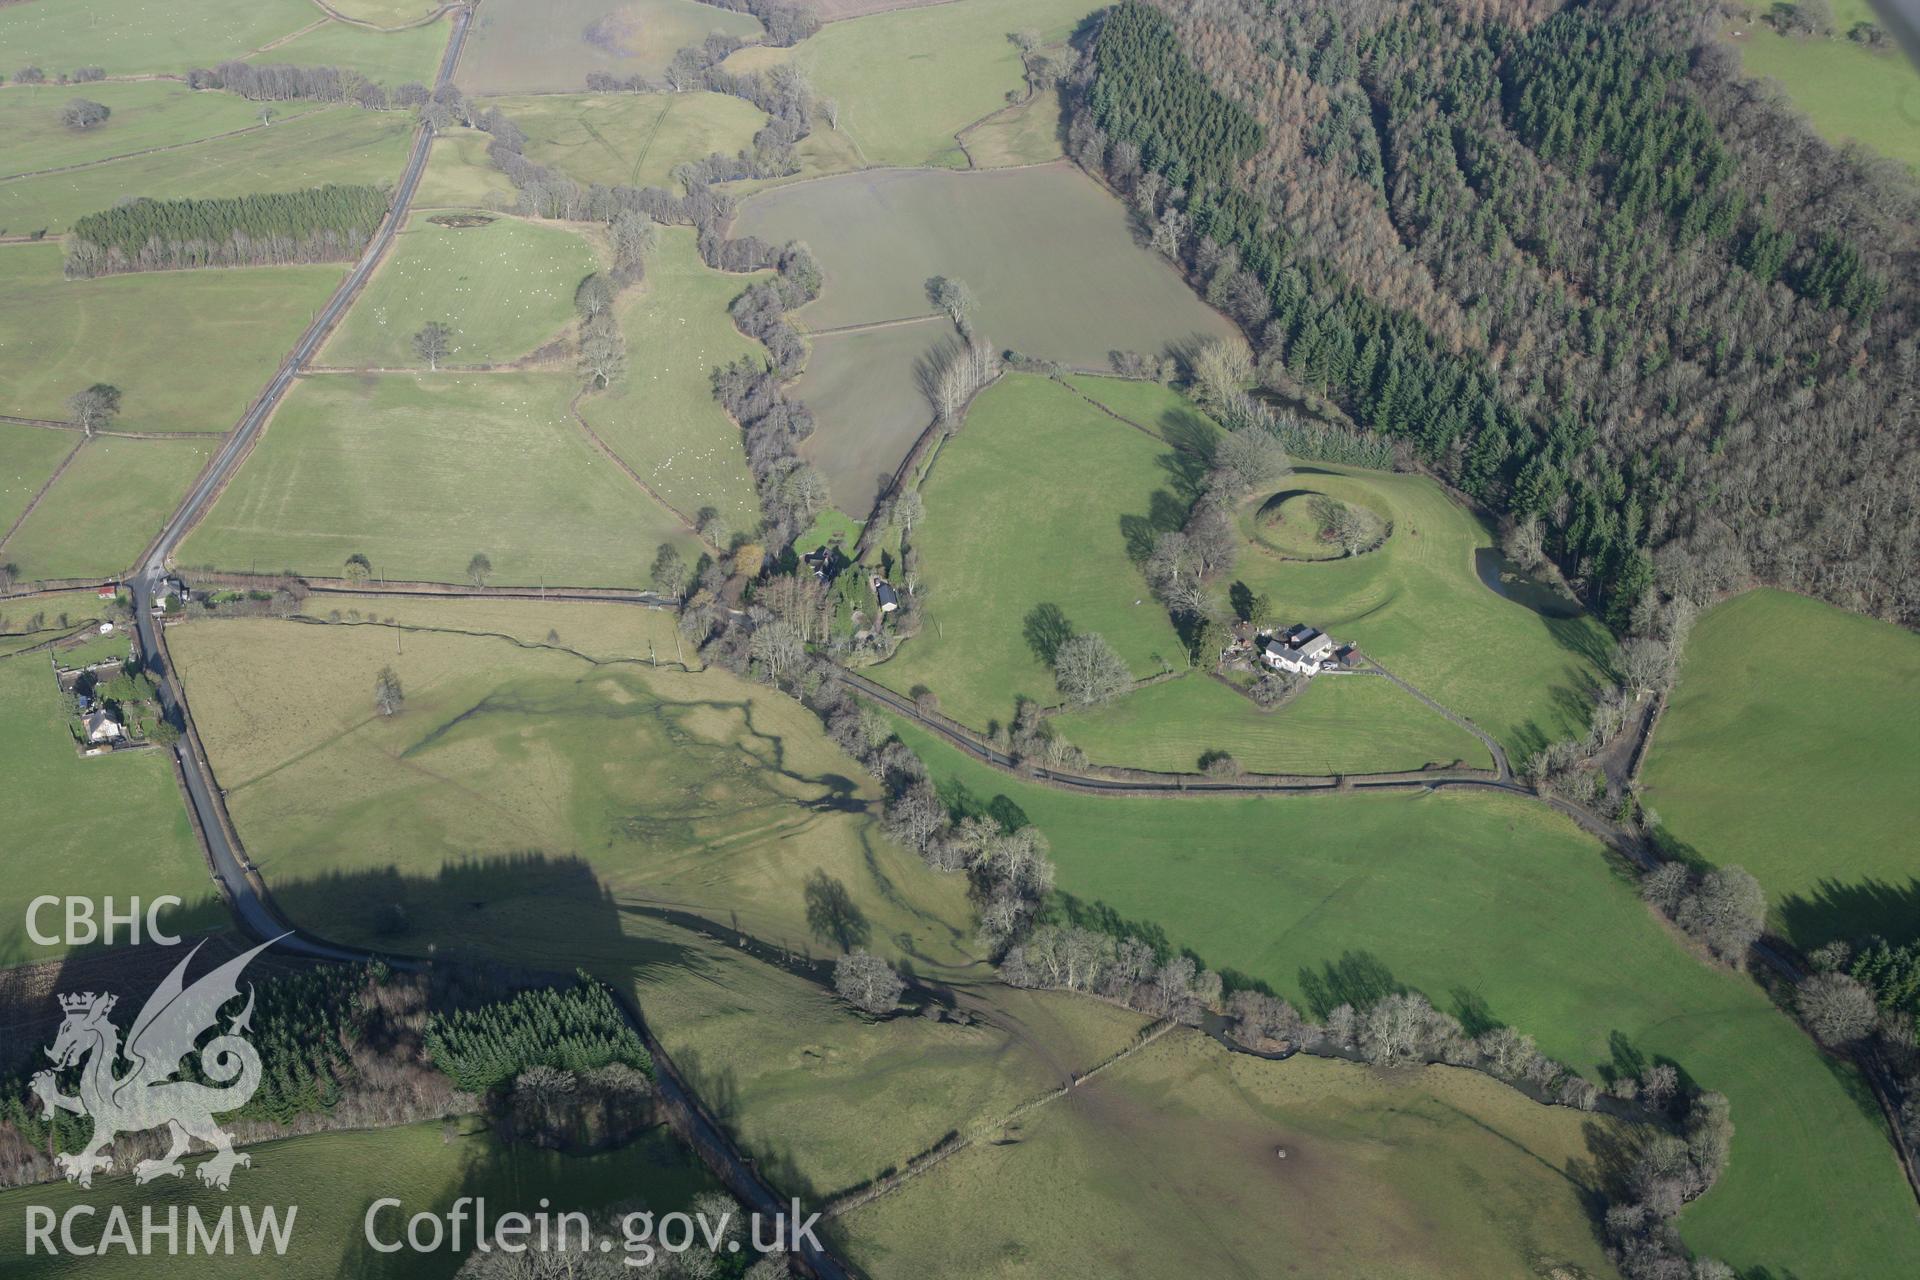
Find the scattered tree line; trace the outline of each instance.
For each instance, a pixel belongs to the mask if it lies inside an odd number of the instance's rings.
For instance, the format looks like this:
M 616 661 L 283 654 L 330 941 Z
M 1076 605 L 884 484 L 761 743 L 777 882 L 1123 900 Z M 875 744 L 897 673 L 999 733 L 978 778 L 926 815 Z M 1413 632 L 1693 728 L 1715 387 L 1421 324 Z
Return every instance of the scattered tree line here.
M 1666 861 L 1645 876 L 1641 883 L 1641 896 L 1722 961 L 1736 968 L 1743 968 L 1748 952 L 1763 930 L 1767 908 L 1765 892 L 1751 874 L 1737 866 L 1717 868 L 1701 874 L 1681 861 Z
M 413 105 L 405 102 L 392 102 L 386 90 L 351 68 L 251 62 L 227 60 L 212 68 L 199 68 L 188 71 L 188 85 L 195 89 L 223 90 L 253 101 L 307 100 L 325 102 L 351 102 L 369 110 L 385 110 L 394 105 Z
M 65 271 L 73 279 L 132 271 L 352 260 L 366 247 L 388 210 L 389 194 L 384 188 L 367 185 L 330 185 L 300 191 L 206 199 L 159 200 L 143 198 L 77 219 L 68 235 Z
M 797 5 L 778 0 L 699 0 L 705 4 L 728 11 L 746 13 L 758 19 L 766 30 L 765 43 L 780 47 L 796 45 L 819 30 L 821 22 L 813 13 Z
M 1496 512 L 1540 523 L 1545 554 L 1623 632 L 1646 597 L 1683 579 L 1770 580 L 1881 616 L 1911 621 L 1920 610 L 1920 520 L 1898 479 L 1920 433 L 1907 387 L 1920 372 L 1915 189 L 1905 174 L 1822 144 L 1708 37 L 1701 3 L 1588 0 L 1545 19 L 1528 5 L 1388 7 L 1348 0 L 1308 10 L 1247 0 L 1165 7 L 1127 0 L 1109 11 L 1073 84 L 1072 155 L 1126 195 L 1158 246 L 1257 342 L 1264 384 L 1324 397 Z
M 106 79 L 105 69 L 98 66 L 85 66 L 57 76 L 55 82 L 59 84 L 97 82 Z M 13 76 L 14 83 L 24 85 L 39 85 L 49 83 L 45 70 L 35 64 L 17 68 Z

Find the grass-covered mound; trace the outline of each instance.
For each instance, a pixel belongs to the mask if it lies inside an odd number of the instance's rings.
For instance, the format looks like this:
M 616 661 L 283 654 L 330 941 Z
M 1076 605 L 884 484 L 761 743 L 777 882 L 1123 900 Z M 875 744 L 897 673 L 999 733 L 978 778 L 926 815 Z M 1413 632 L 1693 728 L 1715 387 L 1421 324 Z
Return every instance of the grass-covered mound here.
M 450 353 L 442 365 L 505 363 L 523 357 L 559 335 L 574 316 L 573 296 L 581 281 L 600 266 L 583 237 L 560 226 L 499 216 L 484 225 L 452 227 L 432 221 L 434 215 L 417 212 L 320 354 L 318 363 L 362 367 L 427 367 L 413 347 L 412 336 L 431 320 L 447 324 L 453 331 Z
M 1277 1245 L 1299 1273 L 1323 1278 L 1610 1274 L 1584 1208 L 1594 1160 L 1584 1129 L 1595 1121 L 1569 1109 L 1543 1107 L 1485 1076 L 1440 1066 L 1387 1074 L 1355 1064 L 1302 1057 L 1274 1063 L 1231 1052 L 1197 1032 L 1180 1032 L 1161 1040 L 1020 1122 L 995 1142 L 977 1145 L 843 1222 L 851 1256 L 877 1274 L 1018 1277 L 1211 1274 L 1270 1275 Z
M 301 382 L 277 411 L 271 427 L 177 555 L 181 564 L 342 576 L 347 556 L 365 554 L 384 577 L 465 583 L 475 554 L 489 557 L 492 583 L 633 587 L 643 581 L 653 548 L 666 539 L 693 546 L 679 522 L 591 445 L 566 408 L 579 383 L 572 374 L 449 374 L 431 375 L 317 375 Z
M 1709 967 L 1680 944 L 1638 899 L 1632 881 L 1570 823 L 1527 799 L 1460 793 L 1154 801 L 1080 796 L 1017 781 L 909 729 L 902 730 L 948 798 L 971 809 L 1003 795 L 1050 838 L 1061 891 L 1104 918 L 1159 930 L 1170 947 L 1191 947 L 1207 965 L 1265 984 L 1311 1011 L 1403 983 L 1470 1022 L 1511 1025 L 1536 1036 L 1542 1051 L 1595 1079 L 1645 1059 L 1671 1059 L 1698 1084 L 1730 1097 L 1735 1134 L 1730 1165 L 1716 1186 L 1677 1220 L 1689 1245 L 1739 1267 L 1805 1275 L 1898 1276 L 1920 1247 L 1920 1227 L 1876 1109 L 1852 1076 L 1839 1070 L 1745 977 Z M 1816 1238 L 1801 1227 L 1812 1218 L 1823 1224 Z
M 1386 537 L 1386 522 L 1360 501 L 1349 502 L 1310 487 L 1310 481 L 1297 486 L 1290 484 L 1250 510 L 1247 516 L 1254 541 L 1284 558 L 1300 560 L 1333 560 L 1365 552 Z
M 1920 767 L 1920 640 L 1911 632 L 1784 592 L 1759 589 L 1721 605 L 1700 618 L 1684 652 L 1680 678 L 1657 730 L 1642 776 L 1647 800 L 1674 838 L 1711 863 L 1743 865 L 1761 881 L 1774 905 L 1775 925 L 1802 948 L 1878 932 L 1897 943 L 1920 932 L 1920 855 L 1912 839 L 1915 770 Z

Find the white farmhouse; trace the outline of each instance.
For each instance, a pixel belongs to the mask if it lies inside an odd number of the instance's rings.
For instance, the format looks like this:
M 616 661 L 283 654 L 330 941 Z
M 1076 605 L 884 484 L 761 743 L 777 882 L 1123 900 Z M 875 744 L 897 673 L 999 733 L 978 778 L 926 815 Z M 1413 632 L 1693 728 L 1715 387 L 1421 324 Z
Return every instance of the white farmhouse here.
M 110 742 L 124 737 L 123 726 L 103 708 L 89 712 L 82 721 L 89 743 L 97 744 Z
M 1261 637 L 1257 645 L 1262 662 L 1272 669 L 1297 674 L 1312 675 L 1331 663 L 1336 645 L 1332 638 L 1324 633 L 1303 624 L 1297 624 L 1284 633 Z

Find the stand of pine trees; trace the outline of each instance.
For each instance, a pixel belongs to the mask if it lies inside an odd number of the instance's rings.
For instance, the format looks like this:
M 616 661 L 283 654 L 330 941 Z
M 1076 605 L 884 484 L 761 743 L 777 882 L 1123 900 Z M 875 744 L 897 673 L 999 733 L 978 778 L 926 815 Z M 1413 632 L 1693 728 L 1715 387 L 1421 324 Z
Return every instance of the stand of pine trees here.
M 523 1072 L 534 1067 L 549 1067 L 565 1071 L 586 1072 L 618 1062 L 651 1075 L 653 1066 L 650 1054 L 603 986 L 584 977 L 571 989 L 537 988 L 476 1009 L 458 1009 L 431 1016 L 425 1033 L 428 1058 L 461 1089 L 478 1095 L 510 1083 Z
M 1618 630 L 1644 627 L 1662 595 L 1696 600 L 1758 577 L 1902 622 L 1920 619 L 1920 519 L 1915 519 L 1920 296 L 1920 195 L 1894 168 L 1832 150 L 1741 78 L 1697 0 L 1495 0 L 1472 7 L 1338 0 L 1323 6 L 1124 0 L 1105 15 L 1075 84 L 1072 154 L 1125 193 L 1161 248 L 1253 337 L 1267 376 L 1327 396 L 1359 424 L 1404 443 L 1427 467 L 1503 515 L 1542 521 L 1551 554 Z
M 131 271 L 352 260 L 365 248 L 387 212 L 390 197 L 385 189 L 368 185 L 331 185 L 299 191 L 212 199 L 138 200 L 78 219 L 67 237 L 66 275 L 77 279 Z

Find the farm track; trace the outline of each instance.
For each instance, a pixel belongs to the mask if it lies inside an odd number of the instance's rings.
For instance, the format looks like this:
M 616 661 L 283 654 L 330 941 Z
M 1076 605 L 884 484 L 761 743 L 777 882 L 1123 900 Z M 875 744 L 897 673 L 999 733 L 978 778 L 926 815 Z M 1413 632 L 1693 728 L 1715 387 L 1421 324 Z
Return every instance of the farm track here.
M 376 32 L 391 33 L 413 29 L 430 24 L 451 11 L 460 8 L 459 4 L 443 4 L 414 20 L 393 26 L 381 26 L 364 19 L 352 17 L 332 7 L 323 0 L 313 0 L 317 7 L 335 21 Z

